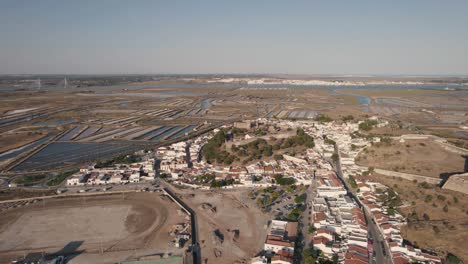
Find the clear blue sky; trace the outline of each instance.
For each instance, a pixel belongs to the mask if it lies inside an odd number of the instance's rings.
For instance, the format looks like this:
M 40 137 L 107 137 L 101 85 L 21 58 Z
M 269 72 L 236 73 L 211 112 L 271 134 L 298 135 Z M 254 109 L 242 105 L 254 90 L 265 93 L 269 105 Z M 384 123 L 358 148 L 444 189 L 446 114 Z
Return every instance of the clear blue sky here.
M 229 1 L 215 0 L 211 1 L 143 0 L 132 1 L 108 0 L 73 1 L 61 0 L 0 0 L 0 74 L 33 73 L 85 74 L 130 73 L 277 73 L 324 74 L 468 74 L 468 0 L 376 0 L 270 1 L 237 0 Z

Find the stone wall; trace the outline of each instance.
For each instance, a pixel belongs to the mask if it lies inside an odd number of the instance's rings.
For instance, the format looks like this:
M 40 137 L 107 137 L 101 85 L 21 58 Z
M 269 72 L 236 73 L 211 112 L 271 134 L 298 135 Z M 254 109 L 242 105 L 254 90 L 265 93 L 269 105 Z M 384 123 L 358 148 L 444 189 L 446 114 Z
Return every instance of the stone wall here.
M 442 189 L 446 189 L 455 191 L 460 192 L 466 194 L 468 194 L 468 173 L 463 173 L 465 174 L 458 174 L 450 176 L 448 180 L 446 182 L 442 187 Z
M 438 178 L 429 177 L 420 175 L 411 174 L 398 172 L 386 170 L 378 169 L 374 169 L 375 172 L 386 176 L 402 178 L 411 181 L 416 180 L 419 182 L 426 182 L 432 184 L 438 184 L 440 183 L 442 179 Z

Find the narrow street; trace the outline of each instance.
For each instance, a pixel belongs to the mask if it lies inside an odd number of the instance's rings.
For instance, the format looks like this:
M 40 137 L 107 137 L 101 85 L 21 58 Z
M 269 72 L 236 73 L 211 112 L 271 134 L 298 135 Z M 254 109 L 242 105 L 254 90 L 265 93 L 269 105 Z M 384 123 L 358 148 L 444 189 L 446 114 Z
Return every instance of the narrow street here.
M 375 262 L 373 260 L 373 255 L 369 256 L 369 264 L 375 263 L 382 264 L 393 264 L 392 260 L 389 255 L 390 251 L 388 249 L 388 245 L 376 224 L 372 220 L 372 216 L 363 208 L 368 226 L 368 234 L 369 238 L 373 240 L 373 249 L 375 253 Z M 334 165 L 337 175 L 342 181 L 348 193 L 351 194 L 351 197 L 356 197 L 356 194 L 354 193 L 352 188 L 350 188 L 346 180 L 344 179 L 341 167 L 341 158 L 338 147 L 335 144 L 335 151 L 338 155 L 338 161 Z

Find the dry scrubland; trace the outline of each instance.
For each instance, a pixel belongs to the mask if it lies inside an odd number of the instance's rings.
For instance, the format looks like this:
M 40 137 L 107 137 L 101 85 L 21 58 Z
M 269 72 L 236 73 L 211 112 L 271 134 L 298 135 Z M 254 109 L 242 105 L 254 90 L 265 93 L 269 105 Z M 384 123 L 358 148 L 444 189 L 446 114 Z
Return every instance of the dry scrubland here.
M 356 159 L 357 163 L 360 165 L 401 172 L 439 178 L 442 173 L 463 172 L 464 170 L 465 159 L 460 154 L 456 154 L 445 150 L 436 143 L 426 140 L 408 140 L 403 143 L 394 141 L 390 144 L 382 143 L 375 144 L 366 150 L 362 151 Z
M 40 190 L 28 189 L 28 190 L 16 188 L 11 188 L 13 189 L 4 189 L 0 190 L 0 201 L 17 199 L 34 197 L 43 196 L 54 195 L 56 191 L 52 190 Z
M 392 188 L 398 193 L 402 203 L 399 210 L 405 217 L 409 217 L 409 224 L 402 228 L 402 236 L 409 241 L 418 245 L 423 248 L 435 251 L 442 255 L 450 252 L 462 258 L 466 263 L 468 260 L 468 251 L 466 251 L 466 245 L 468 234 L 468 196 L 461 193 L 447 190 L 443 190 L 433 185 L 429 185 L 425 186 L 411 181 L 395 179 L 381 175 L 375 174 L 371 177 L 376 181 L 380 182 Z
M 202 261 L 208 261 L 203 263 L 245 263 L 262 250 L 263 244 L 266 234 L 267 217 L 247 198 L 246 191 L 236 190 L 237 191 L 214 192 L 199 192 L 195 193 L 189 192 L 183 195 L 183 199 L 196 211 L 198 220 L 202 257 Z M 218 236 L 214 233 L 218 229 Z M 238 237 L 235 235 L 238 229 Z
M 17 148 L 35 141 L 36 140 L 45 136 L 45 134 L 37 133 L 30 133 L 26 132 L 24 133 L 6 133 L 0 134 L 0 153 Z
M 157 194 L 141 193 L 133 193 L 124 195 L 110 195 L 95 197 L 86 197 L 53 199 L 20 208 L 12 209 L 0 214 L 0 263 L 10 261 L 17 256 L 22 256 L 24 252 L 42 252 L 53 253 L 62 249 L 70 242 L 83 242 L 77 250 L 86 252 L 80 254 L 73 259 L 73 263 L 86 263 L 90 256 L 101 262 L 114 262 L 121 261 L 131 256 L 159 252 L 165 252 L 173 248 L 167 244 L 171 239 L 169 232 L 172 225 L 183 222 L 186 216 L 177 214 L 178 207 L 168 199 Z M 105 253 L 100 255 L 101 246 Z

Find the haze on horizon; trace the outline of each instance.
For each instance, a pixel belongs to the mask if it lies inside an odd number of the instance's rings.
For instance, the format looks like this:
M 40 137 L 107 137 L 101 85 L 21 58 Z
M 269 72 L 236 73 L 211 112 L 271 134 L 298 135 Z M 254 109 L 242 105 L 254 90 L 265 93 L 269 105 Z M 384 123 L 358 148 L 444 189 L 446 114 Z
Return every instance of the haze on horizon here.
M 226 1 L 139 1 L 104 0 L 100 1 L 18 0 L 0 2 L 0 74 L 125 74 L 168 73 L 274 73 L 297 74 L 396 74 L 419 75 L 468 75 L 468 1 L 457 0 L 449 1 L 426 0 L 362 1 Z

